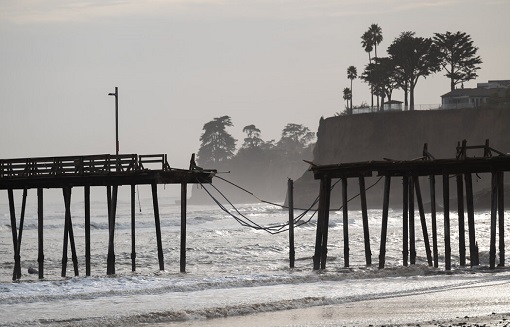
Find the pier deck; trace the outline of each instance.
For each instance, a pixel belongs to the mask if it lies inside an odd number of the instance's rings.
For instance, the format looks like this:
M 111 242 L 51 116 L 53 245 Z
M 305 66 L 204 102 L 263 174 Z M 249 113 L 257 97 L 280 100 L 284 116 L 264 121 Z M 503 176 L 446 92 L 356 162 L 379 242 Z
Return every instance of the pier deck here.
M 127 154 L 116 155 L 104 154 L 99 155 L 5 159 L 0 159 L 0 190 L 7 190 L 9 202 L 10 222 L 12 233 L 14 260 L 13 280 L 21 278 L 21 243 L 23 230 L 27 193 L 27 189 L 37 189 L 38 217 L 38 269 L 39 279 L 44 277 L 44 235 L 43 190 L 51 188 L 62 188 L 65 207 L 65 218 L 62 265 L 62 278 L 66 275 L 68 245 L 70 243 L 75 276 L 79 275 L 78 262 L 75 247 L 71 213 L 71 191 L 73 187 L 84 187 L 86 276 L 90 275 L 91 268 L 90 255 L 90 187 L 105 186 L 107 191 L 109 238 L 107 264 L 107 275 L 115 274 L 115 261 L 114 242 L 118 187 L 124 185 L 131 185 L 131 215 L 132 271 L 136 270 L 135 232 L 136 228 L 135 191 L 136 185 L 151 185 L 153 202 L 159 265 L 160 270 L 164 270 L 164 265 L 157 188 L 157 184 L 181 184 L 181 218 L 180 271 L 185 273 L 186 259 L 186 219 L 187 185 L 197 183 L 211 183 L 216 170 L 203 170 L 192 163 L 189 170 L 171 168 L 164 154 L 147 155 Z M 14 201 L 14 193 L 16 189 L 23 190 L 21 213 L 17 222 Z

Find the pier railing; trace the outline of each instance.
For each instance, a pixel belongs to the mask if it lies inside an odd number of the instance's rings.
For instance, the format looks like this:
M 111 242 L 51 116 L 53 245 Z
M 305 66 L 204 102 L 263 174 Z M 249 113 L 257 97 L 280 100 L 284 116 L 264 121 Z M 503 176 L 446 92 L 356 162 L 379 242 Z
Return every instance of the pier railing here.
M 100 155 L 80 156 L 47 157 L 33 158 L 5 159 L 0 159 L 0 179 L 36 177 L 41 177 L 68 176 L 73 175 L 77 176 L 140 171 L 148 169 L 149 166 L 161 170 L 166 171 L 170 170 L 166 154 L 154 154 L 148 155 L 126 154 L 117 155 L 104 154 Z

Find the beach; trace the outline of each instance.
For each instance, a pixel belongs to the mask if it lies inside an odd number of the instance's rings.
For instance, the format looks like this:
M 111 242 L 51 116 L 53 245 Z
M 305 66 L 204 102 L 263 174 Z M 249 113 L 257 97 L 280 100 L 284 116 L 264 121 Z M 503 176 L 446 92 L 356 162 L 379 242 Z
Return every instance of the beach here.
M 510 326 L 510 279 L 506 276 L 495 281 L 476 283 L 468 287 L 454 287 L 437 290 L 412 292 L 408 294 L 383 297 L 377 299 L 353 301 L 348 303 L 313 307 L 273 312 L 267 312 L 235 317 L 210 319 L 203 321 L 192 321 L 163 324 L 161 326 L 176 327 L 192 326 L 203 327 L 238 326 L 254 327 L 259 326 L 286 327 L 355 326 L 503 326 Z

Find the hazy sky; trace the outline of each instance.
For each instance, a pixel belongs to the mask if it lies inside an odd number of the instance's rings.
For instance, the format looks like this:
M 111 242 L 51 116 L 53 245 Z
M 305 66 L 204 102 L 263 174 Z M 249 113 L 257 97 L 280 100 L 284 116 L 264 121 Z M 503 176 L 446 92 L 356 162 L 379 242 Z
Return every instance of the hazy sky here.
M 415 31 L 417 36 L 430 37 L 434 32 L 463 31 L 471 35 L 483 61 L 477 82 L 485 82 L 490 79 L 510 79 L 510 0 L 424 0 L 410 1 L 378 0 L 166 0 L 44 0 L 0 0 L 0 158 L 111 153 L 115 152 L 114 98 L 107 95 L 119 86 L 120 153 L 167 153 L 172 167 L 187 167 L 191 153 L 198 150 L 203 124 L 215 117 L 230 115 L 235 126 L 229 130 L 242 143 L 244 125 L 254 124 L 261 129 L 263 140 L 279 139 L 282 128 L 289 122 L 303 124 L 316 132 L 320 116 L 329 117 L 343 109 L 342 89 L 350 85 L 345 73 L 348 66 L 355 65 L 361 73 L 369 58 L 361 47 L 359 38 L 372 22 L 381 25 L 384 39 L 377 52 L 382 57 L 388 46 L 401 31 Z M 416 104 L 437 104 L 441 95 L 449 91 L 449 81 L 440 73 L 419 82 L 416 91 Z M 353 87 L 354 103 L 371 102 L 367 85 L 355 79 Z M 402 91 L 395 91 L 393 99 L 403 100 Z M 475 80 L 464 86 L 475 87 Z

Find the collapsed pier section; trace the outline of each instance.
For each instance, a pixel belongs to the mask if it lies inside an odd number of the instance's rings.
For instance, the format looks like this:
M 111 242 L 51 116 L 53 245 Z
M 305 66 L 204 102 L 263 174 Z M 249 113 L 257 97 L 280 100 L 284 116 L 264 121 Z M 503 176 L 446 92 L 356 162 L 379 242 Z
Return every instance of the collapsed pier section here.
M 385 264 L 386 245 L 391 178 L 402 178 L 403 185 L 402 204 L 403 211 L 402 232 L 402 259 L 405 266 L 416 262 L 415 207 L 415 198 L 418 206 L 427 260 L 430 266 L 438 267 L 438 244 L 436 222 L 436 175 L 442 179 L 444 220 L 445 270 L 451 270 L 450 207 L 450 178 L 455 178 L 457 195 L 459 231 L 459 257 L 461 266 L 466 265 L 464 203 L 467 211 L 469 252 L 470 266 L 479 265 L 475 228 L 472 174 L 491 173 L 491 201 L 490 268 L 496 268 L 496 238 L 499 233 L 499 266 L 505 266 L 504 211 L 504 173 L 510 171 L 510 155 L 501 152 L 491 148 L 487 139 L 485 146 L 467 146 L 465 139 L 457 148 L 456 159 L 435 159 L 429 152 L 425 143 L 422 157 L 408 161 L 386 160 L 322 165 L 312 165 L 310 169 L 314 174 L 314 178 L 320 181 L 319 207 L 316 234 L 315 253 L 313 259 L 313 270 L 326 269 L 330 203 L 332 179 L 341 179 L 342 183 L 344 248 L 344 266 L 349 267 L 349 249 L 347 185 L 348 180 L 355 177 L 359 182 L 367 266 L 371 264 L 370 242 L 364 178 L 376 175 L 384 179 L 383 204 L 381 222 L 382 222 L 379 257 L 379 268 L 384 268 Z M 419 177 L 429 177 L 431 206 L 430 210 L 432 223 L 432 252 L 430 248 L 429 237 L 419 181 Z M 467 150 L 483 149 L 483 157 L 467 157 Z

